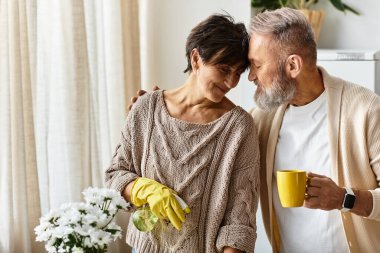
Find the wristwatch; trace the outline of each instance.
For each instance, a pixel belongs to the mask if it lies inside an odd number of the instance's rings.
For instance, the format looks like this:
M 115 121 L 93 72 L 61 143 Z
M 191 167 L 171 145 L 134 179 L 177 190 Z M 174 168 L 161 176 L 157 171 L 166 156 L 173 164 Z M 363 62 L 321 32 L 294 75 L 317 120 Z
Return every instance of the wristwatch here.
M 345 212 L 346 212 L 352 209 L 354 205 L 356 198 L 355 194 L 354 193 L 351 188 L 345 187 L 344 187 L 346 191 L 342 205 L 342 209 L 341 207 L 340 211 Z

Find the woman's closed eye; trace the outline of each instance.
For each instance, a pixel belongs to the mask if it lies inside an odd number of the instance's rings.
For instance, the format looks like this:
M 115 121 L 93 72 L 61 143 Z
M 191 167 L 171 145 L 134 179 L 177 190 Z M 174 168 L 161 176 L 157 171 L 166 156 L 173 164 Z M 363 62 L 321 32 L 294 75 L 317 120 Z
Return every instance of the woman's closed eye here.
M 230 68 L 225 66 L 220 67 L 218 68 L 221 73 L 224 74 L 229 74 L 230 72 Z

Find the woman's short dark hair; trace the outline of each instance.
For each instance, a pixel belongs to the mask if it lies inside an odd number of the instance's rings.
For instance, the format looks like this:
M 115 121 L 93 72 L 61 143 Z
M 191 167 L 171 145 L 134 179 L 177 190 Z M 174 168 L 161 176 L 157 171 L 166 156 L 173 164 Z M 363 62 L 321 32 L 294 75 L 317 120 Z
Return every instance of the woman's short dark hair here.
M 245 26 L 243 23 L 234 23 L 234 19 L 230 15 L 222 14 L 215 14 L 210 16 L 192 29 L 187 39 L 186 46 L 187 67 L 184 72 L 192 71 L 191 58 L 191 53 L 193 49 L 197 49 L 202 60 L 206 64 L 218 65 L 223 64 L 232 66 L 241 63 L 241 69 L 246 70 L 249 65 L 248 56 L 249 40 L 249 36 Z

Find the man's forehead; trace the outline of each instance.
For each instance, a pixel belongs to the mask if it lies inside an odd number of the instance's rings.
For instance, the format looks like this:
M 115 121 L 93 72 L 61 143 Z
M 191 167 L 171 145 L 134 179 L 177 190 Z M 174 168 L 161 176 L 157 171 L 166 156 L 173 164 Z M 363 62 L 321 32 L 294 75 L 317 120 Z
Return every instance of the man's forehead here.
M 270 44 L 272 40 L 272 37 L 269 35 L 257 34 L 253 33 L 250 38 L 250 42 L 249 45 L 251 49 L 251 47 L 254 49 L 263 48 L 267 48 Z
M 273 36 L 265 34 L 266 35 L 260 34 L 252 34 L 250 40 L 249 46 L 248 57 L 251 60 L 258 60 L 263 61 L 272 60 L 277 57 L 278 49 L 276 45 L 278 43 L 274 43 Z
M 260 58 L 265 56 L 268 57 L 270 56 L 273 48 L 271 47 L 271 43 L 273 43 L 272 37 L 270 35 L 258 34 L 252 33 L 251 36 L 249 46 L 249 58 Z

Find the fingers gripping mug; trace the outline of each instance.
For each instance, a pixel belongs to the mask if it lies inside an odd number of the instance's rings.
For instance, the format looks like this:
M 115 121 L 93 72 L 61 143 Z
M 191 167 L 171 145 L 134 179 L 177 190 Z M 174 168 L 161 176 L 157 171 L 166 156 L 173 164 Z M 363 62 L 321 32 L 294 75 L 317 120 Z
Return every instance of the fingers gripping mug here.
M 305 198 L 306 186 L 307 177 L 306 175 L 306 171 L 300 170 L 282 170 L 277 172 L 277 184 L 279 196 L 281 204 L 284 208 L 294 207 L 298 207 L 302 206 Z

